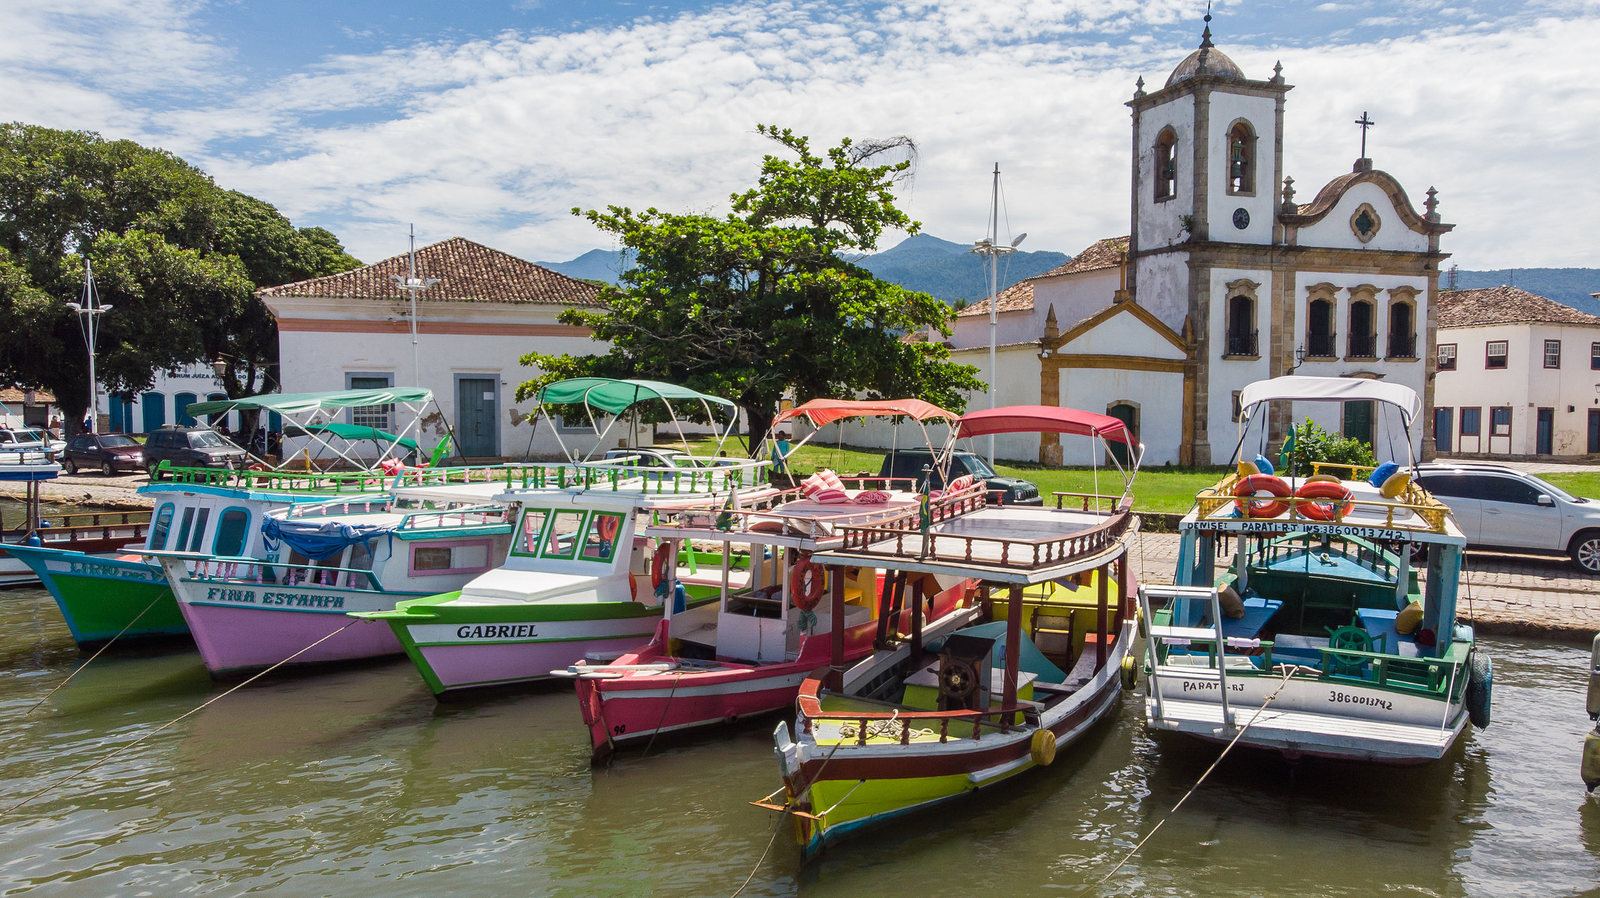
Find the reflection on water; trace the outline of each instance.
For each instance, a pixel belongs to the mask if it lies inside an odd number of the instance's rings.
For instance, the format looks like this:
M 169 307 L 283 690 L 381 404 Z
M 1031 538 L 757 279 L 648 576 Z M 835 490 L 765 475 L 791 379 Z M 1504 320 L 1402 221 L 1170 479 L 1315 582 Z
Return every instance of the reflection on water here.
M 29 805 L 7 822 L 0 888 L 85 893 L 275 890 L 298 893 L 387 894 L 396 890 L 575 895 L 727 895 L 744 879 L 773 834 L 773 817 L 746 804 L 776 787 L 768 719 L 699 738 L 664 741 L 647 757 L 625 752 L 609 767 L 593 769 L 575 701 L 561 685 L 438 706 L 407 663 L 393 663 L 262 680 Z M 1035 776 L 845 845 L 802 871 L 785 831 L 745 894 L 875 895 L 909 886 L 924 894 L 1285 895 L 1539 895 L 1579 893 L 1600 883 L 1600 799 L 1587 799 L 1577 776 L 1585 654 L 1579 649 L 1505 640 L 1488 642 L 1496 661 L 1495 726 L 1473 734 L 1441 763 L 1405 770 L 1282 760 L 1244 752 L 1226 762 L 1133 862 L 1102 888 L 1093 884 L 1187 792 L 1215 756 L 1216 748 L 1146 735 L 1131 694 L 1117 717 Z M 0 600 L 0 803 L 8 804 L 222 692 L 185 648 L 108 653 L 31 716 L 22 713 L 81 661 L 46 594 L 15 589 Z

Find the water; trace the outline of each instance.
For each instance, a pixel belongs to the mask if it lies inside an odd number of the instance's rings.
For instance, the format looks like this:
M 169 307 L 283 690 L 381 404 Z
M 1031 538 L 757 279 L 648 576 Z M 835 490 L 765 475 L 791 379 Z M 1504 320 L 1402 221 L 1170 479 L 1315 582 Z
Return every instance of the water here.
M 297 894 L 727 895 L 749 874 L 773 833 L 773 817 L 745 803 L 777 787 L 769 720 L 625 755 L 607 769 L 592 769 L 575 700 L 557 686 L 466 703 L 437 706 L 409 664 L 401 661 L 310 675 L 272 677 L 240 691 L 14 813 L 3 824 L 0 891 L 75 895 L 275 892 Z M 1046 769 L 1022 781 L 844 846 L 802 870 L 786 829 L 744 894 L 1087 895 L 1503 896 L 1580 894 L 1600 887 L 1600 799 L 1586 799 L 1577 775 L 1586 653 L 1573 647 L 1489 639 L 1496 665 L 1495 726 L 1471 735 L 1440 765 L 1398 770 L 1281 761 L 1265 754 L 1232 756 L 1135 860 L 1102 889 L 1093 885 L 1195 782 L 1217 750 L 1145 736 L 1138 701 L 1128 694 L 1117 716 Z M 40 590 L 13 590 L 0 598 L 0 806 L 6 806 L 223 691 L 185 649 L 108 653 L 31 716 L 23 712 L 81 661 L 50 599 Z

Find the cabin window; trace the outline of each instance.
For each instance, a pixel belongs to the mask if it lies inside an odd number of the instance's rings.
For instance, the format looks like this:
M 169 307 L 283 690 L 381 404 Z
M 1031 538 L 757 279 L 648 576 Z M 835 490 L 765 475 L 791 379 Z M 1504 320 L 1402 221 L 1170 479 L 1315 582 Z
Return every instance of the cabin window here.
M 1457 344 L 1439 344 L 1436 350 L 1437 370 L 1444 371 L 1456 370 L 1457 364 Z
M 412 567 L 415 572 L 435 572 L 447 570 L 452 567 L 452 549 L 447 546 L 418 546 L 413 549 L 412 556 Z
M 1394 301 L 1389 308 L 1388 359 L 1407 359 L 1416 358 L 1416 337 L 1414 325 L 1414 308 L 1410 302 Z
M 1349 344 L 1347 356 L 1351 358 L 1371 359 L 1376 357 L 1376 342 L 1374 304 L 1365 300 L 1351 302 L 1349 312 Z
M 1490 341 L 1486 343 L 1486 355 L 1485 368 L 1490 369 L 1507 369 L 1508 343 L 1503 341 Z
M 491 565 L 491 540 L 457 540 L 444 543 L 423 544 L 413 547 L 411 551 L 410 573 L 414 576 L 429 576 L 478 573 L 489 569 Z
M 181 519 L 177 539 L 173 546 L 173 550 L 180 551 L 199 552 L 209 517 L 210 508 L 189 507 L 184 509 Z
M 199 552 L 209 519 L 210 509 L 202 507 L 198 509 L 195 518 L 195 525 L 190 540 L 188 551 Z
M 585 513 L 578 511 L 559 511 L 554 514 L 545 538 L 544 558 L 566 559 L 574 556 L 578 543 L 578 536 L 584 522 Z
M 611 560 L 622 532 L 621 527 L 624 515 L 609 513 L 595 513 L 592 517 L 579 557 L 585 560 L 607 562 Z
M 1336 356 L 1334 336 L 1334 310 L 1333 303 L 1327 299 L 1320 298 L 1310 301 L 1308 312 L 1307 333 L 1308 340 L 1307 357 L 1330 358 Z
M 1240 120 L 1230 129 L 1228 138 L 1229 168 L 1228 193 L 1233 194 L 1254 194 L 1254 188 L 1256 164 L 1255 160 L 1256 136 L 1248 122 Z
M 1235 295 L 1228 300 L 1228 308 L 1225 351 L 1226 356 L 1258 356 L 1255 302 L 1251 297 L 1243 295 Z
M 1544 340 L 1544 368 L 1549 369 L 1559 369 L 1561 366 L 1561 342 L 1558 340 Z
M 165 503 L 160 508 L 153 519 L 148 540 L 148 547 L 155 550 L 165 549 L 171 528 L 174 511 L 173 503 Z
M 547 509 L 527 509 L 523 513 L 512 547 L 512 554 L 530 557 L 535 557 L 539 554 L 540 542 L 544 525 L 549 513 Z
M 220 516 L 218 529 L 213 545 L 212 554 L 225 557 L 234 557 L 242 555 L 248 533 L 249 512 L 241 507 L 229 507 Z
M 1176 145 L 1177 139 L 1175 131 L 1169 126 L 1158 133 L 1154 149 L 1154 198 L 1157 202 L 1173 198 L 1176 194 L 1176 185 L 1178 176 L 1176 161 Z
M 361 542 L 354 544 L 350 547 L 349 558 L 345 566 L 350 569 L 346 579 L 346 585 L 351 588 L 362 589 L 373 589 L 371 576 L 368 572 L 372 570 L 375 560 L 370 542 Z

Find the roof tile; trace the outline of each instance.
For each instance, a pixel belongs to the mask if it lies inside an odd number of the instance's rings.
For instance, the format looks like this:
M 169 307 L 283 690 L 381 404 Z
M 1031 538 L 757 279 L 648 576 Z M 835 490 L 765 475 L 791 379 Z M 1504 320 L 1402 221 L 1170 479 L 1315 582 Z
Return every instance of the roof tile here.
M 1526 323 L 1546 323 L 1600 326 L 1600 317 L 1579 311 L 1554 300 L 1508 285 L 1494 287 L 1440 292 L 1437 322 L 1441 328 Z
M 1032 282 L 1040 279 L 1112 268 L 1122 263 L 1127 253 L 1129 237 L 1124 236 L 1100 239 L 1065 263 L 1040 275 L 1020 281 L 997 295 L 999 312 L 1024 311 L 1034 307 Z M 986 298 L 966 307 L 958 313 L 958 317 L 969 317 L 989 314 L 989 302 Z

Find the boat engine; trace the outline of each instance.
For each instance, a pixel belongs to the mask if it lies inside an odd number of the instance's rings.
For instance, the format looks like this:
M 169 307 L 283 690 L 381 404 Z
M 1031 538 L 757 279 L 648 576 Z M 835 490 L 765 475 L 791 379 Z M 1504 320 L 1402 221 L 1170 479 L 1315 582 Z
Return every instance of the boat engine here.
M 962 634 L 953 634 L 946 638 L 939 656 L 939 668 L 938 677 L 940 710 L 986 710 L 991 682 L 991 659 L 994 643 L 994 639 Z

